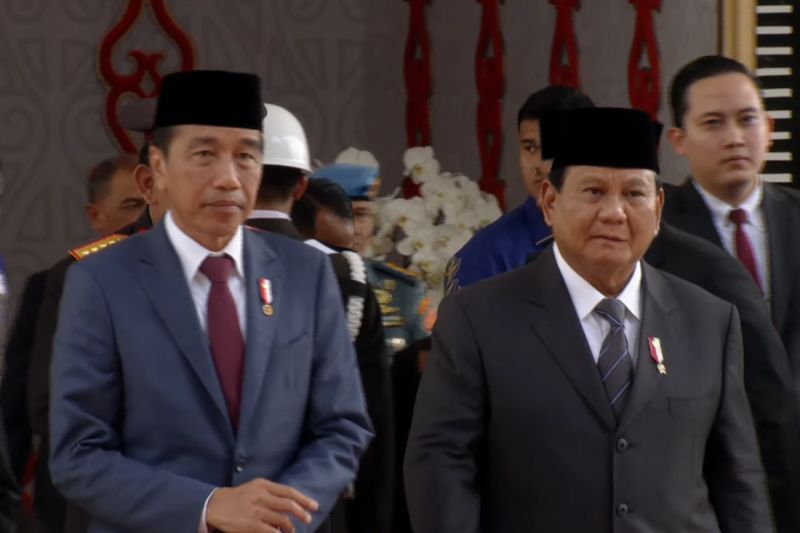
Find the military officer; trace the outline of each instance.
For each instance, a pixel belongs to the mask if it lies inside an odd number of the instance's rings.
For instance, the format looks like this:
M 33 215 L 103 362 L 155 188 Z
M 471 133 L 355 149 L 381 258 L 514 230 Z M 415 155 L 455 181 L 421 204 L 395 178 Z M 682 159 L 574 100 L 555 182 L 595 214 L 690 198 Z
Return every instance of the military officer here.
M 393 355 L 409 346 L 413 343 L 429 337 L 434 313 L 425 294 L 424 283 L 412 273 L 392 263 L 368 259 L 365 261 L 368 279 L 374 290 L 381 308 L 386 339 L 391 354 Z M 379 172 L 377 168 L 361 165 L 335 163 L 317 170 L 310 178 L 326 178 L 340 185 L 350 198 L 353 205 L 355 234 L 354 249 L 362 254 L 368 246 L 374 232 L 374 200 L 380 187 Z
M 166 210 L 166 205 L 154 187 L 148 159 L 148 147 L 147 143 L 140 151 L 138 163 L 133 170 L 135 180 L 148 205 L 138 220 L 96 241 L 71 249 L 68 255 L 47 270 L 43 297 L 37 318 L 28 377 L 28 399 L 31 431 L 41 436 L 41 444 L 34 488 L 34 511 L 37 521 L 50 531 L 80 532 L 85 529 L 85 516 L 78 507 L 66 506 L 63 498 L 52 485 L 48 467 L 49 448 L 48 444 L 50 395 L 50 368 L 53 341 L 58 321 L 60 302 L 68 269 L 74 262 L 82 260 L 121 242 L 127 237 L 149 229 L 162 218 Z

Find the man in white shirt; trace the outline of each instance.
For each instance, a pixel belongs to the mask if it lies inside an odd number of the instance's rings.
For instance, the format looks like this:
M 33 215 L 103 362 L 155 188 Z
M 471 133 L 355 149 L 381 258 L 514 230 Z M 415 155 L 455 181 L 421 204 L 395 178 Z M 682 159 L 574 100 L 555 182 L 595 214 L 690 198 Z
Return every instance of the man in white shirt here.
M 328 258 L 305 244 L 244 228 L 260 182 L 263 106 L 257 76 L 213 70 L 175 73 L 164 78 L 155 119 L 150 161 L 156 184 L 171 208 L 164 222 L 70 268 L 62 302 L 52 364 L 51 439 L 51 472 L 56 487 L 91 516 L 89 532 L 239 532 L 312 531 L 320 525 L 340 494 L 354 478 L 360 456 L 372 437 L 356 361 L 347 331 L 338 290 Z
M 731 305 L 682 280 L 648 266 L 640 260 L 658 231 L 664 197 L 658 179 L 657 145 L 660 129 L 641 111 L 597 107 L 564 112 L 550 181 L 542 185 L 541 205 L 556 242 L 529 265 L 471 286 L 443 301 L 433 336 L 433 352 L 421 383 L 405 460 L 406 490 L 414 531 L 466 533 L 505 531 L 552 532 L 766 533 L 774 531 L 753 422 L 743 387 L 741 339 L 738 315 Z

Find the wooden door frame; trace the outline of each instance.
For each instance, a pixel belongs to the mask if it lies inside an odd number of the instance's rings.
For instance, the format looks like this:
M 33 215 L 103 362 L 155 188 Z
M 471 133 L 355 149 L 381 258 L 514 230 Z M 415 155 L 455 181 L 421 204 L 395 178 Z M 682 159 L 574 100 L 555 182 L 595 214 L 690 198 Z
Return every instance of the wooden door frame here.
M 719 0 L 720 42 L 720 52 L 724 55 L 740 61 L 753 71 L 756 67 L 756 0 Z

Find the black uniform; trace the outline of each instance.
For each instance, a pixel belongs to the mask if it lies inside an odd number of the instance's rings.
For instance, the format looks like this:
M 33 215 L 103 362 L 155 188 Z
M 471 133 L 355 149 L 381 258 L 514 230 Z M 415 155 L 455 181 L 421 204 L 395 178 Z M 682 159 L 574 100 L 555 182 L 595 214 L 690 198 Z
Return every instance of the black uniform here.
M 339 253 L 329 255 L 341 290 L 349 328 L 356 352 L 369 414 L 375 430 L 375 437 L 361 459 L 358 475 L 354 487 L 354 497 L 339 502 L 332 511 L 329 519 L 318 531 L 329 531 L 333 533 L 389 533 L 391 525 L 394 478 L 394 446 L 392 401 L 388 354 L 386 348 L 379 304 L 367 280 L 363 261 L 355 252 L 343 251 Z M 301 240 L 301 236 L 291 221 L 283 219 L 253 219 L 246 222 L 251 226 Z
M 68 269 L 77 260 L 72 254 L 57 262 L 48 272 L 42 302 L 37 321 L 28 379 L 30 425 L 33 431 L 41 437 L 41 443 L 34 492 L 34 511 L 40 529 L 49 533 L 86 531 L 87 525 L 86 519 L 78 507 L 70 506 L 68 512 L 65 500 L 52 484 L 48 467 L 49 453 L 49 420 L 50 384 L 49 376 L 52 353 L 52 345 L 58 321 L 59 307 Z M 129 236 L 150 229 L 152 225 L 149 210 L 145 210 L 142 216 L 134 223 L 119 230 L 115 234 Z M 90 253 L 90 247 L 85 247 L 86 251 Z

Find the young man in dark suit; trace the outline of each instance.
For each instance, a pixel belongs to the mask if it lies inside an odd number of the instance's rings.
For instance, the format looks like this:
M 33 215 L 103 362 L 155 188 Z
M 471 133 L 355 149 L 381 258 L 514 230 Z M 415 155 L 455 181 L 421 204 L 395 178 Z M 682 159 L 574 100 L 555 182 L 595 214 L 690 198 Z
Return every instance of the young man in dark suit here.
M 416 532 L 566 531 L 692 533 L 774 531 L 756 436 L 742 381 L 741 333 L 736 308 L 684 281 L 650 267 L 640 260 L 659 229 L 663 197 L 657 178 L 658 130 L 643 111 L 597 108 L 570 111 L 564 117 L 550 181 L 542 186 L 541 204 L 556 241 L 531 264 L 464 289 L 443 301 L 433 337 L 433 354 L 421 384 L 405 463 L 406 485 L 412 521 Z
M 668 187 L 664 213 L 665 220 L 678 228 L 708 240 L 739 258 L 760 288 L 770 308 L 773 322 L 785 345 L 793 371 L 796 389 L 800 391 L 800 313 L 797 307 L 800 300 L 800 251 L 796 230 L 800 225 L 800 193 L 789 188 L 766 183 L 760 176 L 771 144 L 772 120 L 765 111 L 757 79 L 745 66 L 731 59 L 718 56 L 704 56 L 683 67 L 673 79 L 670 94 L 673 126 L 669 131 L 669 138 L 676 152 L 687 157 L 692 177 L 679 187 Z

